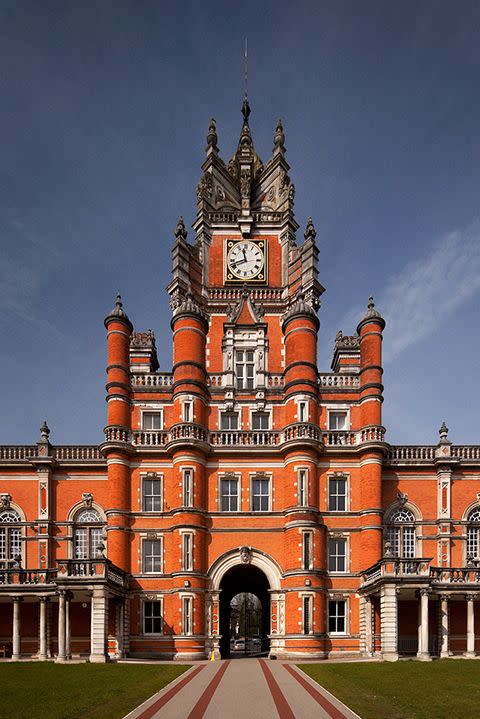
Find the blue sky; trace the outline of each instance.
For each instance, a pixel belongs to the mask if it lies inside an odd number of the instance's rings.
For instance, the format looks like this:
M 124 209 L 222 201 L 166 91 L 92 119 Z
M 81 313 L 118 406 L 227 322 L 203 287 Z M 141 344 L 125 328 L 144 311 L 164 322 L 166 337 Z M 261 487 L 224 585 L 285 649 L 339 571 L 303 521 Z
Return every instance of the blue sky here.
M 336 329 L 352 333 L 372 291 L 386 319 L 384 423 L 391 443 L 436 443 L 439 424 L 445 419 L 456 444 L 479 443 L 478 402 L 480 263 L 480 104 L 478 85 L 480 62 L 480 6 L 474 2 L 355 1 L 305 2 L 185 2 L 174 4 L 150 1 L 23 2 L 0 5 L 1 96 L 0 209 L 0 310 L 2 398 L 1 444 L 35 442 L 42 419 L 48 419 L 53 443 L 97 443 L 106 420 L 105 390 L 106 343 L 103 321 L 119 289 L 135 328 L 155 330 L 162 369 L 171 368 L 171 343 L 167 297 L 173 229 L 180 213 L 191 225 L 209 118 L 215 116 L 222 156 L 228 158 L 236 145 L 241 124 L 243 37 L 249 40 L 251 123 L 256 149 L 265 160 L 270 154 L 276 117 L 283 119 L 301 232 L 309 215 L 314 219 L 320 251 L 320 279 L 326 288 L 320 313 L 319 359 L 321 369 L 328 372 Z

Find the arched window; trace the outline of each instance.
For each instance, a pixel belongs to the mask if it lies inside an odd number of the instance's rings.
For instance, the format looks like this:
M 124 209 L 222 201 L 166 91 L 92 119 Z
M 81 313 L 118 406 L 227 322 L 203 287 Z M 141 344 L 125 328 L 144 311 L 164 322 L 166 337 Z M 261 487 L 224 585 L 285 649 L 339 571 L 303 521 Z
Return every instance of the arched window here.
M 75 518 L 74 535 L 74 558 L 79 560 L 84 559 L 94 559 L 98 556 L 97 551 L 103 539 L 103 527 L 105 523 L 97 510 L 91 508 L 87 508 L 79 511 Z
M 8 568 L 13 566 L 21 561 L 21 544 L 22 530 L 20 526 L 15 526 L 21 522 L 21 518 L 19 514 L 11 508 L 0 513 L 0 568 Z
M 403 508 L 398 508 L 391 513 L 388 519 L 386 533 L 386 542 L 390 543 L 389 552 L 392 556 L 407 558 L 414 558 L 416 553 L 415 524 L 415 518 L 413 514 L 409 509 Z
M 479 560 L 479 547 L 480 525 L 480 507 L 474 507 L 469 513 L 467 519 L 468 523 L 467 532 L 467 548 L 466 557 L 467 561 L 471 559 L 474 560 Z

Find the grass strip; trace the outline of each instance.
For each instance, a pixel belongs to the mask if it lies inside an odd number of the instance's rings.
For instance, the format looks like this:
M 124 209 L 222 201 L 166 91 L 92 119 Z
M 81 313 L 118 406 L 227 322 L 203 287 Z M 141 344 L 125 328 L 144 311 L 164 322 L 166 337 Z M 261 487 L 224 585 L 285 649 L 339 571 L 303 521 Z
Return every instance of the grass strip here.
M 462 719 L 479 716 L 480 696 L 480 662 L 473 660 L 447 659 L 426 663 L 411 661 L 402 661 L 394 663 L 374 663 L 304 664 L 298 665 L 304 672 L 343 702 L 364 719 Z
M 186 671 L 190 667 L 173 663 L 165 664 L 81 664 L 61 665 L 50 663 L 23 662 L 10 664 L 0 663 L 0 684 L 1 688 L 0 719 L 63 719 L 120 719 L 137 706 Z

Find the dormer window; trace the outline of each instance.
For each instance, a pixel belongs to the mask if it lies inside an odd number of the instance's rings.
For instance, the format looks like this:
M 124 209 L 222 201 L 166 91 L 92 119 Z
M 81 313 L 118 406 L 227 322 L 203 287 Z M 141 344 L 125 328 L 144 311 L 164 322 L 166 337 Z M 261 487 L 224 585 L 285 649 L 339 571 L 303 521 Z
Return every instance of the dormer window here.
M 254 380 L 255 374 L 255 370 L 254 351 L 250 350 L 237 350 L 235 353 L 235 364 L 236 386 L 238 390 L 247 390 L 254 389 L 255 384 Z

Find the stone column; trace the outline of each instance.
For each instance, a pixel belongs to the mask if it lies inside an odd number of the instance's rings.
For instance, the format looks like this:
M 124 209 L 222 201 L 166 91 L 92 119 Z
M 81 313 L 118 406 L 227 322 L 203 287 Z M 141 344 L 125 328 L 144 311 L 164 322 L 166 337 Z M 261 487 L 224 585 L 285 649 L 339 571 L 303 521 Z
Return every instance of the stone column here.
M 23 600 L 21 596 L 16 596 L 12 598 L 13 600 L 13 620 L 12 643 L 12 660 L 16 661 L 20 659 L 21 649 L 21 621 L 20 604 Z
M 70 647 L 71 641 L 71 634 L 70 611 L 70 603 L 72 596 L 70 592 L 67 592 L 65 599 L 65 655 L 68 660 L 71 655 L 71 651 Z
M 117 656 L 122 659 L 125 655 L 124 646 L 124 623 L 125 601 L 122 597 L 116 603 L 116 628 L 117 650 Z
M 364 609 L 365 631 L 365 656 L 373 656 L 373 637 L 372 624 L 373 612 L 372 597 L 364 597 Z
M 419 641 L 417 655 L 417 659 L 424 661 L 428 661 L 432 659 L 429 650 L 429 626 L 428 628 L 429 593 L 429 589 L 421 589 L 419 592 L 420 601 L 419 608 L 419 628 L 418 639 Z
M 47 607 L 48 597 L 42 595 L 39 599 L 39 648 L 38 659 L 44 662 L 47 658 Z
M 448 605 L 449 595 L 445 594 L 442 594 L 438 596 L 440 601 L 439 622 L 439 634 L 440 658 L 447 658 L 449 655 L 449 610 Z
M 62 589 L 59 593 L 58 624 L 58 648 L 56 661 L 61 663 L 66 661 L 66 647 L 65 643 L 66 635 L 65 631 L 66 627 L 66 592 Z
M 108 607 L 108 598 L 106 590 L 102 587 L 97 587 L 93 590 L 91 602 L 91 637 L 90 662 L 95 663 L 103 663 L 107 661 L 107 629 Z
M 397 595 L 395 585 L 383 585 L 381 589 L 380 598 L 381 634 L 381 646 L 382 658 L 387 661 L 394 661 L 398 660 L 398 616 Z
M 465 599 L 467 603 L 467 650 L 465 656 L 469 658 L 473 658 L 476 656 L 475 649 L 475 638 L 474 615 L 474 605 L 475 595 L 471 594 L 466 594 Z

